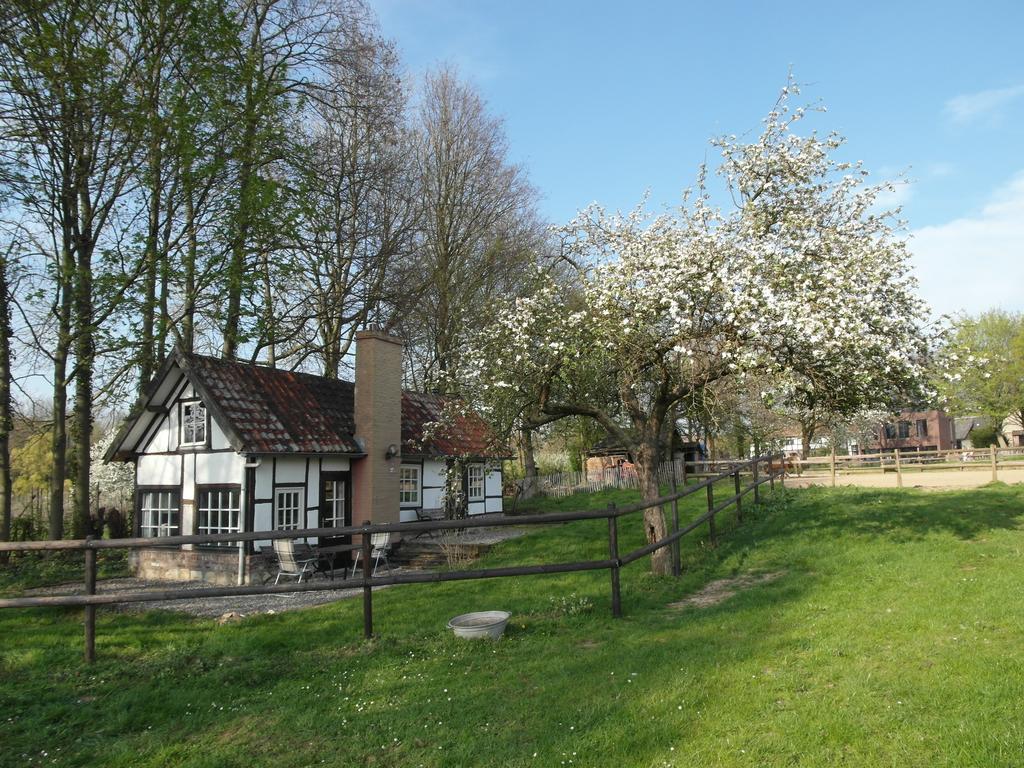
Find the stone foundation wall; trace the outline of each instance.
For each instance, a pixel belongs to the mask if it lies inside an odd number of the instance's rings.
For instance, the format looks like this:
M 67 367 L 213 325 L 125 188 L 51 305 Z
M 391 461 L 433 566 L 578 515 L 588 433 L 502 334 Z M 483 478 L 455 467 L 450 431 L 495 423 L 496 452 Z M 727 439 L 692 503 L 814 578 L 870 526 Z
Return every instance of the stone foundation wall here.
M 215 585 L 232 586 L 237 585 L 238 559 L 238 549 L 223 550 L 201 549 L 187 550 L 168 547 L 160 548 L 134 549 L 130 552 L 129 560 L 133 573 L 140 578 L 150 580 L 185 581 L 200 581 Z M 247 555 L 245 559 L 245 584 L 262 584 L 277 573 L 276 567 L 270 565 L 259 555 Z

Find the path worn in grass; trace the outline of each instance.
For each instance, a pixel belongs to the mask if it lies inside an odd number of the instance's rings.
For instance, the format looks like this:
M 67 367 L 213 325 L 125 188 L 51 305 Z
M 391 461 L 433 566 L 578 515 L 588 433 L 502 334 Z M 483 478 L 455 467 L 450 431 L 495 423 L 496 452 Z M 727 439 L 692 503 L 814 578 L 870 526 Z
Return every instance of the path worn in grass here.
M 97 666 L 80 668 L 80 613 L 36 610 L 0 613 L 0 765 L 218 766 L 531 766 L 1015 766 L 1024 764 L 1024 727 L 1018 713 L 1024 696 L 1024 603 L 1022 599 L 1024 490 L 999 486 L 971 492 L 931 493 L 857 489 L 796 491 L 788 504 L 753 512 L 738 531 L 724 522 L 718 550 L 688 539 L 682 580 L 656 579 L 637 567 L 623 571 L 623 620 L 610 620 L 607 572 L 394 588 L 375 599 L 376 641 L 359 641 L 361 613 L 356 601 L 225 625 L 158 612 L 137 615 L 100 613 Z M 607 547 L 603 520 L 541 532 L 501 545 L 487 559 L 488 565 L 603 557 Z M 495 644 L 456 642 L 442 628 L 449 616 L 494 607 L 514 613 L 507 637 Z M 664 607 L 721 578 L 780 572 L 784 575 L 699 610 L 672 611 Z M 639 526 L 622 521 L 623 548 L 641 543 Z

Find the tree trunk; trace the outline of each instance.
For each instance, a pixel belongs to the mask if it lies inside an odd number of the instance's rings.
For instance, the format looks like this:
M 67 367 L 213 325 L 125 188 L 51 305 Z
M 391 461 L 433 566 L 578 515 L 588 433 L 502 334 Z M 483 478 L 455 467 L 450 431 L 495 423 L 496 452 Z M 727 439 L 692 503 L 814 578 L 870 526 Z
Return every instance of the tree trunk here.
M 92 419 L 94 348 L 91 259 L 91 245 L 81 245 L 75 295 L 75 371 L 74 430 L 75 476 L 73 529 L 76 537 L 84 534 L 88 529 L 90 513 L 90 487 Z
M 801 422 L 801 458 L 805 460 L 809 458 L 811 450 L 811 444 L 815 435 L 815 427 L 813 423 L 809 423 Z
M 196 275 L 198 252 L 198 238 L 191 162 L 186 158 L 183 170 L 183 197 L 185 217 L 185 232 L 186 244 L 183 268 L 183 304 L 181 326 L 181 345 L 188 354 L 194 352 L 195 316 L 197 296 Z
M 48 513 L 48 539 L 61 540 L 64 534 L 64 487 L 67 471 L 67 363 L 71 340 L 72 278 L 74 267 L 70 231 L 65 231 L 61 259 L 57 269 L 59 298 L 56 309 L 58 318 L 55 350 L 53 356 L 53 397 L 51 446 L 52 466 L 50 481 Z
M 531 498 L 536 494 L 538 473 L 532 436 L 534 430 L 524 427 L 520 432 L 520 442 L 522 453 L 524 472 L 522 499 L 527 499 Z
M 0 258 L 0 541 L 9 541 L 11 534 L 12 512 L 12 500 L 10 450 L 10 435 L 12 428 L 11 397 L 11 363 L 10 348 L 11 336 L 10 293 L 8 281 L 8 264 L 6 258 Z M 6 562 L 8 553 L 1 553 L 0 562 Z
M 657 468 L 660 451 L 656 439 L 645 442 L 635 450 L 636 465 L 642 501 L 651 501 L 661 496 L 657 476 Z M 653 543 L 662 539 L 667 535 L 666 520 L 661 506 L 649 507 L 642 512 L 646 543 Z M 671 548 L 666 546 L 651 554 L 651 571 L 657 575 L 668 575 L 672 574 Z

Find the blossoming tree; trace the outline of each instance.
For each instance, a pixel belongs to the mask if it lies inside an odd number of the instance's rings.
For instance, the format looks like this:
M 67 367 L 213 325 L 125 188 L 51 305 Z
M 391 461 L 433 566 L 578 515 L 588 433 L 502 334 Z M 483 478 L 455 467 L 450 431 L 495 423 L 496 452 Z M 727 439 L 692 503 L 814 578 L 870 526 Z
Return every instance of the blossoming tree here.
M 868 185 L 860 165 L 837 161 L 833 156 L 843 143 L 839 136 L 798 135 L 795 129 L 806 113 L 788 103 L 795 89 L 791 83 L 767 117 L 760 138 L 747 145 L 730 136 L 714 141 L 722 156 L 719 172 L 734 201 L 727 209 L 713 206 L 703 168 L 696 189 L 675 213 L 649 216 L 641 206 L 628 215 L 612 214 L 595 205 L 561 230 L 567 259 L 575 266 L 570 279 L 540 276 L 537 291 L 495 312 L 495 322 L 479 334 L 472 363 L 480 398 L 490 405 L 493 418 L 508 423 L 529 413 L 537 424 L 575 415 L 593 418 L 634 455 L 643 499 L 658 498 L 657 470 L 666 434 L 677 410 L 684 413 L 709 385 L 750 372 L 783 376 L 827 375 L 853 392 L 856 382 L 907 374 L 920 348 L 921 303 L 916 299 L 903 244 L 896 238 L 893 217 L 874 212 L 881 187 Z M 651 543 L 667 535 L 663 510 L 653 506 L 644 515 L 645 536 Z M 670 572 L 667 548 L 651 556 L 655 573 Z

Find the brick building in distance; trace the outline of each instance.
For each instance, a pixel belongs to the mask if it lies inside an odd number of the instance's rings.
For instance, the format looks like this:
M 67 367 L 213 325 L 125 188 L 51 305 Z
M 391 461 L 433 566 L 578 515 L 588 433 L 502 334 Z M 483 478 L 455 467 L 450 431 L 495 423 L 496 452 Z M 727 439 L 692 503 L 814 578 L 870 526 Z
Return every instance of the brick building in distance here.
M 880 424 L 873 441 L 866 441 L 861 451 L 867 453 L 897 449 L 911 451 L 953 450 L 957 448 L 953 419 L 941 410 L 913 411 L 901 411 L 893 420 Z

